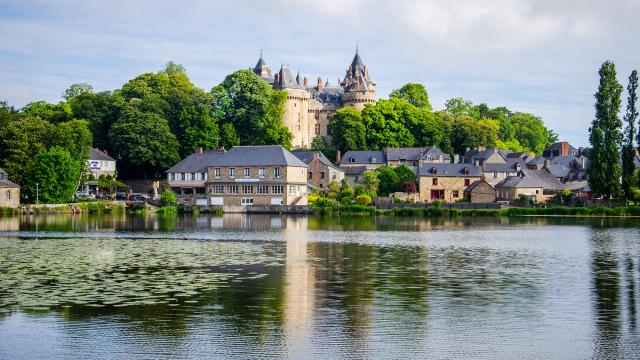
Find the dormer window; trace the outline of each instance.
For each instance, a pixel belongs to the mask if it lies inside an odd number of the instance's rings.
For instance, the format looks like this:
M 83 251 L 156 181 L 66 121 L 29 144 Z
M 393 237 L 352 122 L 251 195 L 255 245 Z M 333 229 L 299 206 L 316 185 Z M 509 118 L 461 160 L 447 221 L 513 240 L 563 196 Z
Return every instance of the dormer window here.
M 354 160 L 356 159 L 352 157 L 351 159 L 350 157 L 350 162 L 353 163 L 357 162 Z
M 466 176 L 467 174 L 468 176 L 469 172 L 468 168 L 465 167 L 463 171 Z
M 376 158 L 375 157 L 371 157 L 370 160 L 371 163 L 375 163 L 376 162 Z
M 438 172 L 437 173 L 437 168 L 433 167 L 435 168 L 432 168 L 432 174 L 437 174 Z

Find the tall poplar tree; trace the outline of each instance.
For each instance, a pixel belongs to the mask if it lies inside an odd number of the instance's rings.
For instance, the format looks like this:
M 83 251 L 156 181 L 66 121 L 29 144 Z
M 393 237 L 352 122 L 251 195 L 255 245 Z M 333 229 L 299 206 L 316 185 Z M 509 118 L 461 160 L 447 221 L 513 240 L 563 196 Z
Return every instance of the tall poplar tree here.
M 638 74 L 636 70 L 633 70 L 629 78 L 629 82 L 627 87 L 628 95 L 626 115 L 625 115 L 624 119 L 627 124 L 624 135 L 624 141 L 622 151 L 622 187 L 627 199 L 631 199 L 632 194 L 631 189 L 635 184 L 634 172 L 635 172 L 634 158 L 635 156 L 634 143 L 636 135 L 636 121 L 638 117 L 637 102 L 638 98 L 637 94 L 638 82 Z
M 590 186 L 594 195 L 603 197 L 608 201 L 620 191 L 620 178 L 622 171 L 620 163 L 620 146 L 623 138 L 622 129 L 622 122 L 619 116 L 621 104 L 621 96 L 623 88 L 617 80 L 615 65 L 610 61 L 605 61 L 599 71 L 600 80 L 598 90 L 596 94 L 595 117 L 590 128 L 590 141 L 592 148 L 588 178 Z

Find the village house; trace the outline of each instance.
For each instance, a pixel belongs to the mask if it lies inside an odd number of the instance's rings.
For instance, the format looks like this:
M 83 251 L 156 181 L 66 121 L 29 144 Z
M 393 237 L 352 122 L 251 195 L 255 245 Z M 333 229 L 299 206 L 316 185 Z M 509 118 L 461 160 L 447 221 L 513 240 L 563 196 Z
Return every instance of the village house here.
M 278 145 L 272 146 L 236 146 L 219 156 L 208 166 L 207 183 L 208 204 L 220 206 L 284 205 L 307 205 L 307 194 L 308 166 L 297 157 L 283 147 Z
M 102 175 L 106 175 L 114 177 L 116 176 L 116 160 L 108 155 L 106 152 L 95 148 L 90 149 L 90 155 L 87 161 L 87 165 L 92 175 L 93 179 L 80 186 L 77 193 L 84 195 L 94 195 L 98 193 L 98 178 Z
M 326 189 L 330 183 L 334 182 L 339 183 L 344 179 L 344 171 L 337 167 L 320 151 L 294 151 L 293 153 L 296 157 L 309 166 L 308 173 L 308 182 L 313 188 Z
M 464 196 L 465 200 L 474 203 L 490 203 L 496 201 L 496 191 L 494 187 L 483 179 L 474 182 L 468 187 L 464 191 Z
M 0 168 L 0 206 L 10 207 L 14 207 L 20 205 L 20 186 L 10 181 L 9 181 L 7 172 Z
M 347 151 L 343 156 L 336 159 L 337 164 L 339 164 L 340 169 L 344 171 L 345 178 L 349 186 L 354 187 L 358 184 L 363 183 L 363 176 L 365 171 L 373 170 L 386 165 L 386 154 L 382 151 Z
M 431 163 L 420 166 L 418 175 L 419 179 L 419 190 L 421 201 L 440 201 L 453 202 L 461 200 L 464 195 L 464 190 L 476 181 L 481 180 L 483 176 L 480 167 L 472 164 L 453 164 Z
M 208 205 L 208 201 L 206 193 L 208 176 L 208 167 L 214 165 L 215 160 L 225 153 L 225 149 L 217 150 L 204 150 L 200 147 L 195 149 L 194 153 L 190 155 L 166 171 L 168 184 L 171 189 L 175 194 L 178 203 L 184 205 L 190 206 L 195 205 Z
M 384 150 L 386 157 L 386 164 L 390 167 L 397 167 L 403 165 L 410 167 L 413 171 L 417 173 L 420 164 L 429 163 L 451 163 L 451 157 L 447 154 L 441 151 L 438 147 L 433 146 L 431 147 L 423 148 L 419 147 L 407 148 L 387 148 Z
M 507 201 L 512 202 L 519 199 L 522 194 L 535 202 L 545 202 L 563 189 L 563 185 L 552 175 L 546 171 L 530 170 L 525 169 L 516 176 L 511 176 L 498 183 L 495 187 L 498 201 Z
M 486 149 L 482 146 L 477 149 L 472 150 L 468 149 L 461 159 L 462 163 L 473 164 L 480 167 L 483 174 L 484 180 L 492 186 L 494 186 L 509 176 L 516 176 L 520 170 L 525 166 L 526 153 L 520 153 L 512 156 L 510 151 L 499 150 L 495 148 Z

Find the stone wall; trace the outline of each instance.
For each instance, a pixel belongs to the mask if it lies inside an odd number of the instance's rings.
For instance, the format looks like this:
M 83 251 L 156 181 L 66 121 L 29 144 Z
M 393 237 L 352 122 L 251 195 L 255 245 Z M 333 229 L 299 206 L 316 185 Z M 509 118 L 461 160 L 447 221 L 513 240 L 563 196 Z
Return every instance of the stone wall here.
M 6 188 L 2 187 L 0 190 L 0 206 L 13 207 L 20 205 L 20 188 Z

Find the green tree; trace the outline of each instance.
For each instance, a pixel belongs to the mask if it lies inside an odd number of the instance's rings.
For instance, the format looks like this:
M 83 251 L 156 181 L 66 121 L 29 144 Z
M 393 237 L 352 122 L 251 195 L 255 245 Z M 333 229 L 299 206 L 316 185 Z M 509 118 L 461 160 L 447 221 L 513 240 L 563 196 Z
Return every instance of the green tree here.
M 537 154 L 542 154 L 545 149 L 553 142 L 558 139 L 552 137 L 547 129 L 544 125 L 542 119 L 531 114 L 526 113 L 516 112 L 509 118 L 512 124 L 515 140 L 517 140 L 522 147 Z
M 52 124 L 38 117 L 21 117 L 9 121 L 6 126 L 0 127 L 0 167 L 7 171 L 12 181 L 13 181 L 23 186 L 26 174 L 31 165 L 36 154 L 48 148 L 54 128 Z
M 32 102 L 24 106 L 21 110 L 22 114 L 27 117 L 38 117 L 51 123 L 55 124 L 70 120 L 72 117 L 72 113 L 71 108 L 67 102 L 61 102 L 57 104 L 51 104 L 44 101 L 35 101 L 37 102 Z
M 315 136 L 312 141 L 311 145 L 311 149 L 317 151 L 323 151 L 327 150 L 328 146 L 325 137 L 321 136 Z
M 592 148 L 590 155 L 590 165 L 588 169 L 588 182 L 595 196 L 601 196 L 608 200 L 619 192 L 621 171 L 620 158 L 620 144 L 623 138 L 621 129 L 622 123 L 618 115 L 621 105 L 621 99 L 622 87 L 617 80 L 615 65 L 607 60 L 601 67 L 599 71 L 600 80 L 598 90 L 596 94 L 595 116 L 590 129 L 590 141 Z
M 158 114 L 139 111 L 134 101 L 124 112 L 122 117 L 113 125 L 109 133 L 111 147 L 116 155 L 117 159 L 137 169 L 136 174 L 147 176 L 149 171 L 159 171 L 170 167 L 179 160 L 178 150 L 179 146 L 175 136 L 171 133 L 167 121 Z
M 375 197 L 378 191 L 380 183 L 378 176 L 378 172 L 369 170 L 364 172 L 363 177 L 364 185 L 369 193 L 372 197 Z
M 177 200 L 175 194 L 168 188 L 164 190 L 163 191 L 160 196 L 160 200 L 161 206 L 172 206 L 176 204 Z
M 407 83 L 399 89 L 393 90 L 389 97 L 392 98 L 402 99 L 407 101 L 416 107 L 424 110 L 431 111 L 432 107 L 429 101 L 428 93 L 424 86 L 424 85 L 416 83 Z
M 362 121 L 362 116 L 359 110 L 350 107 L 346 107 L 338 110 L 331 118 L 330 123 L 332 131 L 332 143 L 339 151 L 356 150 L 362 150 L 366 149 L 365 127 Z
M 449 113 L 455 117 L 459 117 L 465 115 L 473 118 L 479 121 L 480 117 L 479 109 L 475 106 L 471 100 L 467 100 L 460 97 L 450 99 L 446 100 L 445 105 L 445 111 Z
M 293 137 L 283 122 L 284 104 L 286 100 L 286 93 L 282 91 L 276 91 L 265 81 L 249 70 L 239 70 L 227 76 L 221 84 L 211 90 L 212 102 L 212 111 L 220 117 L 220 122 L 233 124 L 242 145 L 278 144 L 290 148 Z
M 112 125 L 119 117 L 122 110 L 126 106 L 126 101 L 119 93 L 115 95 L 109 92 L 91 93 L 87 91 L 70 99 L 69 103 L 71 107 L 74 118 L 87 120 L 93 139 L 93 146 L 102 150 L 110 150 L 108 138 L 108 133 Z
M 367 148 L 372 149 L 382 149 L 388 147 L 413 147 L 417 142 L 408 127 L 419 122 L 419 112 L 417 108 L 406 101 L 401 99 L 391 99 L 389 100 L 381 100 L 372 106 L 367 106 L 362 112 L 362 120 L 366 129 L 366 140 Z
M 632 188 L 636 184 L 635 175 L 635 169 L 634 158 L 635 156 L 634 143 L 636 135 L 636 123 L 638 116 L 637 102 L 638 74 L 636 70 L 633 70 L 629 78 L 629 82 L 627 88 L 628 94 L 627 107 L 624 119 L 627 124 L 624 135 L 624 143 L 622 149 L 622 188 L 627 199 L 632 199 L 633 195 Z
M 494 147 L 497 140 L 498 126 L 495 120 L 485 118 L 478 120 L 466 115 L 462 115 L 454 119 L 451 134 L 451 140 L 454 151 L 460 154 L 465 152 L 466 148 L 475 148 L 479 146 Z
M 73 98 L 85 93 L 92 93 L 93 89 L 91 85 L 86 83 L 75 83 L 77 84 L 72 84 L 69 88 L 68 87 L 62 95 L 62 97 L 67 101 L 68 101 Z
M 389 194 L 398 190 L 398 176 L 392 168 L 384 166 L 380 166 L 376 171 L 379 182 L 379 195 L 384 196 L 388 196 Z
M 61 123 L 55 126 L 52 133 L 51 142 L 51 146 L 59 146 L 67 150 L 74 160 L 80 163 L 85 163 L 89 156 L 92 143 L 92 134 L 89 129 L 87 121 L 83 120 L 73 120 L 67 122 Z
M 22 191 L 23 197 L 27 197 L 32 200 L 36 199 L 36 183 L 38 183 L 38 195 L 40 203 L 65 203 L 71 201 L 76 190 L 80 173 L 80 164 L 72 158 L 68 151 L 60 147 L 54 146 L 47 150 L 43 150 L 35 156 L 33 163 L 28 172 Z
M 372 202 L 372 200 L 370 196 L 365 194 L 361 194 L 357 196 L 355 200 L 357 205 L 365 206 L 369 206 Z
M 406 182 L 416 182 L 417 175 L 416 174 L 412 169 L 405 164 L 403 164 L 393 169 L 396 174 L 398 179 L 397 182 L 399 184 L 403 184 Z
M 235 129 L 231 123 L 224 123 L 221 128 L 221 144 L 225 149 L 229 149 L 235 146 L 240 145 L 240 139 Z

